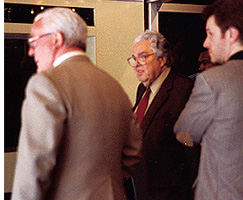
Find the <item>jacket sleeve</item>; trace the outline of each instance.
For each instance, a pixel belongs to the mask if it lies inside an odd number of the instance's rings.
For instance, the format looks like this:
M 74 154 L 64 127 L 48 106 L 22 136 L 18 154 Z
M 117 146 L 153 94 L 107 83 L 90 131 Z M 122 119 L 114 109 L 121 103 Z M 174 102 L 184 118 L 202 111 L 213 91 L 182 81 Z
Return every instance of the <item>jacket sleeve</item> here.
M 215 96 L 212 89 L 207 82 L 204 77 L 200 74 L 199 74 L 196 79 L 194 87 L 192 91 L 192 93 L 185 107 L 181 113 L 174 127 L 174 131 L 177 135 L 178 134 L 182 132 L 187 133 L 192 137 L 194 142 L 199 143 L 200 143 L 203 136 L 207 128 L 211 122 L 213 118 L 213 116 L 215 112 Z
M 123 171 L 124 175 L 123 175 L 125 180 L 132 176 L 135 170 L 137 165 L 138 165 L 142 158 L 142 141 L 143 139 L 141 130 L 139 125 L 137 121 L 136 115 L 132 112 L 131 111 L 132 119 L 130 123 L 130 131 L 128 134 L 128 138 L 123 150 L 122 159 L 122 163 Z
M 57 90 L 52 82 L 42 74 L 37 74 L 31 78 L 26 89 L 26 98 L 24 101 L 22 108 L 22 122 L 18 150 L 18 154 L 13 189 L 12 200 L 18 200 L 22 199 L 26 200 L 35 199 L 35 200 L 44 199 L 47 192 L 51 184 L 51 178 L 53 169 L 55 168 L 56 162 L 57 149 L 62 137 L 64 121 L 66 117 L 66 111 L 61 98 L 60 97 Z

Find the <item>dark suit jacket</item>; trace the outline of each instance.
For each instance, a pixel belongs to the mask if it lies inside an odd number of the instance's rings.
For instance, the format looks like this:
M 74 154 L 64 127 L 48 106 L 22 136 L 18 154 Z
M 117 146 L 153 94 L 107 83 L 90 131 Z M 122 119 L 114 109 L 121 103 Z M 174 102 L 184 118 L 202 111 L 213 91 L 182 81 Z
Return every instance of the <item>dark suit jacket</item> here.
M 188 78 L 183 76 L 172 70 L 171 71 L 154 98 L 141 124 L 141 126 L 144 136 L 144 159 L 139 168 L 134 178 L 135 182 L 135 186 L 137 191 L 138 199 L 149 199 L 145 197 L 146 189 L 149 194 L 154 194 L 162 188 L 173 186 L 186 186 L 190 185 L 190 170 L 186 156 L 185 147 L 177 141 L 173 132 L 173 127 L 179 115 L 188 99 L 193 87 L 193 81 Z M 137 98 L 134 110 L 135 110 L 146 88 L 140 83 L 137 93 Z

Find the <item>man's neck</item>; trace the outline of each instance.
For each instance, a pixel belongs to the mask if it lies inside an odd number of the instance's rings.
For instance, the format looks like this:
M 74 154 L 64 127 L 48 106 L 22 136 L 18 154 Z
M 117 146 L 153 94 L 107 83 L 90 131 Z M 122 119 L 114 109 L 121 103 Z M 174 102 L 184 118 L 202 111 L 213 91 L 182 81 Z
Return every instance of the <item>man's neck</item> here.
M 56 67 L 64 61 L 69 58 L 74 56 L 81 55 L 85 55 L 85 52 L 78 48 L 68 48 L 70 49 L 65 49 L 67 50 L 60 52 L 59 50 L 59 54 L 57 54 L 53 63 L 53 66 Z
M 63 46 L 57 50 L 55 56 L 55 60 L 61 56 L 67 53 L 75 51 L 82 51 L 84 54 L 85 52 L 79 48 L 75 47 L 70 47 L 63 45 L 65 46 Z

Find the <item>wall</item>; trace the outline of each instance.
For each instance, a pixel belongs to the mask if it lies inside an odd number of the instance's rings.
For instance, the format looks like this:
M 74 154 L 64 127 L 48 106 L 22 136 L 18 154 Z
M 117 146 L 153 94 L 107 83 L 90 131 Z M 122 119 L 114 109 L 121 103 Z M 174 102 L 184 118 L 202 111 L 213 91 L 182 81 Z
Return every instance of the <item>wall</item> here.
M 131 56 L 135 37 L 144 31 L 143 25 L 144 23 L 143 7 L 143 3 L 139 2 L 103 1 L 98 1 L 96 9 L 96 25 L 97 25 L 96 29 L 97 47 L 96 45 L 97 57 L 97 65 L 102 68 L 106 70 L 114 77 L 118 80 L 125 90 L 134 104 L 135 100 L 135 97 L 138 81 L 134 74 L 133 69 L 129 66 L 127 62 L 127 58 Z
M 78 7 L 86 7 L 95 9 L 95 27 L 89 27 L 88 31 L 89 37 L 96 37 L 89 40 L 96 43 L 96 49 L 92 52 L 96 52 L 96 61 L 97 65 L 112 75 L 116 79 L 119 81 L 129 96 L 132 102 L 134 102 L 136 89 L 138 82 L 132 70 L 127 63 L 127 58 L 131 55 L 131 51 L 135 37 L 144 31 L 144 11 L 143 2 L 123 1 L 99 0 L 68 0 L 70 1 L 62 0 L 5 0 L 4 3 L 12 3 L 33 4 L 40 5 Z M 14 32 L 25 33 L 30 30 L 30 25 L 22 24 L 18 24 Z M 4 24 L 4 32 L 11 32 L 13 24 Z
M 88 53 L 96 64 L 110 74 L 120 83 L 131 100 L 134 104 L 136 90 L 138 82 L 133 72 L 133 70 L 127 63 L 127 59 L 131 54 L 135 37 L 144 31 L 143 24 L 144 26 L 143 2 L 120 1 L 90 0 L 45 0 L 5 0 L 4 3 L 16 3 L 44 5 L 50 5 L 88 7 L 95 9 L 95 27 L 89 27 L 90 44 L 93 47 L 88 49 Z M 12 185 L 16 154 L 16 153 L 4 153 L 4 192 L 7 193 L 12 191 Z M 19 25 L 16 31 L 23 33 L 29 31 L 30 25 Z M 5 32 L 11 32 L 13 24 L 6 24 L 4 27 Z

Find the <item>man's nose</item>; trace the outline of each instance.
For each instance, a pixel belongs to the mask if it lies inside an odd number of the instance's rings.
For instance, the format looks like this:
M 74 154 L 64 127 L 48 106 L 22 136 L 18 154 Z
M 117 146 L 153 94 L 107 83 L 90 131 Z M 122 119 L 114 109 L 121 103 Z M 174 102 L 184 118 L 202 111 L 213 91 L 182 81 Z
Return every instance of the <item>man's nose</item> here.
M 28 56 L 33 57 L 34 56 L 34 52 L 33 48 L 30 47 L 28 51 Z
M 139 61 L 139 59 L 135 59 L 134 66 L 135 67 L 142 65 L 141 64 Z
M 206 40 L 205 38 L 203 45 L 204 48 L 208 48 L 208 38 L 206 36 Z

